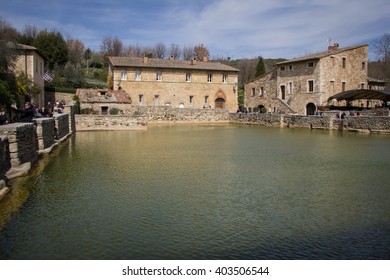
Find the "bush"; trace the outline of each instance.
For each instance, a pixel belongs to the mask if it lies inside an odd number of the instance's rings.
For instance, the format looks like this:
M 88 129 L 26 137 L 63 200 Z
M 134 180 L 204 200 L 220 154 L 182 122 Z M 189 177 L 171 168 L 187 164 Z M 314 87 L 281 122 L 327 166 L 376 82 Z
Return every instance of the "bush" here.
M 85 109 L 81 109 L 80 112 L 82 114 L 93 114 L 95 115 L 99 113 L 98 111 L 94 110 L 91 108 L 83 108 Z
M 118 114 L 123 112 L 123 111 L 119 109 L 114 107 L 115 108 L 111 108 L 109 111 L 110 115 L 118 115 Z

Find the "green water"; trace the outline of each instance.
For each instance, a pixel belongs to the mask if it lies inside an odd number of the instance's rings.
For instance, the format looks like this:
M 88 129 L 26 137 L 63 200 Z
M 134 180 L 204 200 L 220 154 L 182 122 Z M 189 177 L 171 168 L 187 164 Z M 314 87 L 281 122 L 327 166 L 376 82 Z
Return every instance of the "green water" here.
M 173 126 L 152 127 L 145 131 L 79 132 L 42 160 L 31 176 L 14 180 L 11 194 L 0 203 L 0 258 L 5 259 L 390 259 L 390 190 L 389 175 L 390 137 L 383 135 L 365 135 L 334 132 L 227 125 L 177 125 Z

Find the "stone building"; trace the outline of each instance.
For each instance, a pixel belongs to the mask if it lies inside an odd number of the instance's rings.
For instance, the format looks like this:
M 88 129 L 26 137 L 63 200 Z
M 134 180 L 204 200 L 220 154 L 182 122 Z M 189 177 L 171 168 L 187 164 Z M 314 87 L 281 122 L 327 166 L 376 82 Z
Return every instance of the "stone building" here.
M 109 57 L 109 73 L 112 83 L 113 90 L 122 90 L 129 95 L 134 105 L 145 106 L 170 106 L 173 108 L 191 108 L 198 109 L 203 108 L 222 109 L 226 109 L 231 112 L 236 112 L 238 106 L 237 91 L 238 74 L 239 70 L 224 64 L 218 62 L 198 61 L 194 59 L 190 61 L 176 60 L 172 58 L 166 59 L 155 59 L 144 56 L 143 58 L 121 57 Z
M 368 45 L 362 45 L 344 48 L 339 48 L 338 44 L 333 45 L 327 51 L 277 63 L 272 71 L 258 78 L 249 82 L 245 86 L 245 107 L 250 111 L 263 110 L 274 113 L 283 113 L 314 114 L 318 107 L 327 105 L 329 97 L 344 91 L 354 89 L 366 89 L 368 85 L 367 67 L 368 65 Z
M 40 88 L 40 92 L 39 95 L 34 96 L 32 101 L 42 106 L 44 105 L 44 82 L 43 78 L 44 72 L 44 67 L 45 61 L 43 56 L 35 47 L 21 44 L 17 44 L 16 47 L 17 53 L 17 57 L 15 65 L 15 71 L 17 75 L 21 72 L 25 74 L 27 78 Z
M 78 97 L 80 105 L 80 109 L 82 113 L 91 113 L 96 114 L 107 115 L 113 112 L 112 110 L 119 110 L 117 111 L 125 114 L 130 112 L 131 110 L 132 99 L 131 99 L 130 95 L 122 90 L 95 89 L 77 89 L 76 94 Z

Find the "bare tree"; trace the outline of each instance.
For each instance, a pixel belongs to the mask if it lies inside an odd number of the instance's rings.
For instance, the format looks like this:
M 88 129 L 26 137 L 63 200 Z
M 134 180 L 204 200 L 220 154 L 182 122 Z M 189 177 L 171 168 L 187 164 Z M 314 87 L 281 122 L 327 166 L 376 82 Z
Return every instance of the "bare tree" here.
M 125 51 L 125 53 L 127 56 L 134 57 L 142 57 L 144 52 L 143 47 L 137 43 L 136 45 L 129 45 Z
M 171 56 L 175 59 L 179 59 L 181 55 L 181 51 L 179 46 L 175 44 L 172 43 L 170 47 L 170 52 L 169 50 L 170 56 Z
M 182 53 L 183 55 L 183 59 L 186 60 L 191 60 L 193 58 L 194 54 L 194 50 L 193 46 L 184 46 L 183 49 Z
M 39 33 L 39 31 L 37 27 L 30 25 L 25 25 L 24 30 L 23 28 L 21 39 L 20 39 L 23 44 L 32 45 L 34 41 L 37 37 Z
M 68 61 L 75 65 L 81 65 L 85 51 L 85 48 L 84 43 L 77 39 L 69 38 L 67 39 L 68 57 Z
M 102 43 L 100 47 L 102 52 L 107 56 L 119 56 L 123 55 L 123 44 L 121 40 L 117 37 L 113 38 L 112 36 L 105 36 L 102 41 Z
M 376 51 L 375 51 L 377 55 L 379 60 L 384 62 L 386 63 L 390 63 L 390 34 L 388 33 L 384 33 L 379 40 L 375 41 L 374 44 Z
M 162 59 L 163 58 L 164 58 L 167 48 L 165 44 L 161 42 L 157 42 L 159 43 L 156 43 L 154 53 L 154 57 Z

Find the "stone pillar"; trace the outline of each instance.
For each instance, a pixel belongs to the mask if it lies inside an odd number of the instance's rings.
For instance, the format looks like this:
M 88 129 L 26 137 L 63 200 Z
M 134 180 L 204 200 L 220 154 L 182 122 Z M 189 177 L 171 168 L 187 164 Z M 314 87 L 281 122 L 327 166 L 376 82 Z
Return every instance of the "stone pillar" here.
M 37 161 L 38 157 L 38 144 L 36 136 L 36 132 L 34 123 L 15 123 L 1 126 L 0 127 L 0 133 L 5 134 L 8 139 L 9 147 L 10 163 L 11 167 L 6 174 L 7 178 L 9 179 L 27 174 L 30 170 L 33 163 Z
M 55 122 L 53 118 L 36 118 L 38 119 L 34 119 L 34 121 L 36 125 L 36 132 L 38 144 L 38 153 L 47 153 L 51 151 L 53 146 L 55 143 Z

